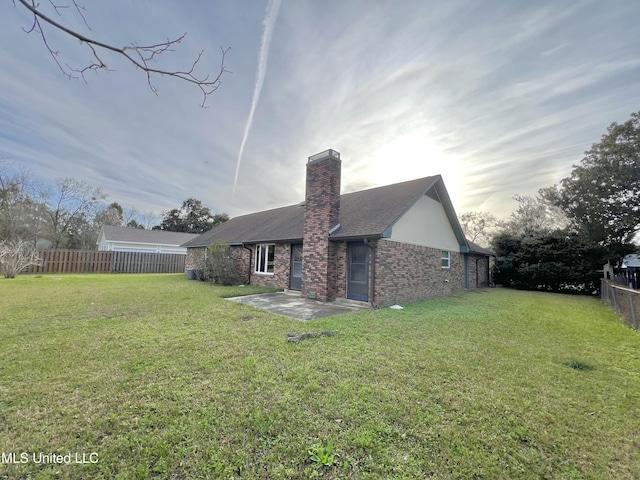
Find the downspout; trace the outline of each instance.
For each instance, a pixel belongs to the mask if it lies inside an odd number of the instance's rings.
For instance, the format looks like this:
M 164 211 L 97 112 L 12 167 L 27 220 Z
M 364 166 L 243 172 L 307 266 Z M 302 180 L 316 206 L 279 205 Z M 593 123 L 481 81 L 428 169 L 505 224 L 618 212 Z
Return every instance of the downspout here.
M 251 266 L 252 250 L 244 244 L 242 244 L 242 247 L 247 250 L 249 251 L 248 273 L 248 285 L 252 284 L 251 283 Z
M 364 242 L 367 247 L 371 250 L 371 261 L 370 259 L 371 267 L 371 277 L 370 296 L 370 300 L 369 302 L 374 310 L 378 308 L 374 301 L 375 297 L 374 298 L 375 292 L 375 254 L 376 248 L 370 244 L 367 238 L 364 238 Z

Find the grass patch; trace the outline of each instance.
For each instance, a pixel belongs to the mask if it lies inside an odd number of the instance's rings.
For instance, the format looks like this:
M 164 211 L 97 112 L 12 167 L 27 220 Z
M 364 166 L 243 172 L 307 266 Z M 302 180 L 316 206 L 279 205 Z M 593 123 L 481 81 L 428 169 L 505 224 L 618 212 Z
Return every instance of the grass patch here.
M 567 362 L 567 365 L 571 368 L 575 370 L 586 371 L 592 370 L 593 368 L 592 366 L 587 363 L 580 360 L 572 359 Z
M 0 281 L 0 452 L 97 454 L 97 463 L 76 464 L 0 463 L 0 478 L 353 478 L 640 478 L 640 337 L 596 299 L 497 289 L 482 295 L 471 293 L 405 305 L 405 310 L 362 311 L 313 321 L 314 330 L 339 330 L 341 334 L 288 344 L 285 333 L 299 329 L 301 323 L 221 298 L 260 291 L 254 287 L 222 287 L 187 280 L 181 275 L 42 275 Z M 569 363 L 592 367 L 579 375 Z

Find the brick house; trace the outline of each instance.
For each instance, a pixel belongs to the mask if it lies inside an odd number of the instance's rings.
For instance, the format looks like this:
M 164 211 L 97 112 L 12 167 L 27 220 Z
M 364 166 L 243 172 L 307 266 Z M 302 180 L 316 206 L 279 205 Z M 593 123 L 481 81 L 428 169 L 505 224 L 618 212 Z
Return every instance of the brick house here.
M 205 254 L 207 246 L 216 243 L 228 244 L 248 283 L 300 291 L 302 296 L 330 302 L 339 297 L 368 302 L 380 306 L 446 295 L 458 290 L 488 286 L 490 252 L 472 243 L 465 238 L 442 179 L 440 175 L 340 195 L 341 171 L 340 154 L 332 149 L 308 158 L 305 201 L 299 204 L 236 217 L 184 244 L 187 249 L 186 269 L 192 269 Z

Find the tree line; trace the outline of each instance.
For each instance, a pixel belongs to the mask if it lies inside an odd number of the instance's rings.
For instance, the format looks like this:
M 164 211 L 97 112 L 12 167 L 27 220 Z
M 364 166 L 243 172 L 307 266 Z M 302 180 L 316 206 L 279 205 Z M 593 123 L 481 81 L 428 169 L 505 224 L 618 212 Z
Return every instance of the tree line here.
M 202 233 L 229 219 L 226 213 L 215 214 L 199 200 L 191 198 L 184 201 L 181 206 L 158 215 L 153 212 L 139 212 L 134 209 L 125 209 L 117 202 L 106 203 L 107 195 L 102 188 L 91 185 L 85 181 L 67 177 L 58 179 L 51 183 L 42 182 L 26 169 L 16 169 L 6 160 L 0 160 L 0 242 L 30 244 L 39 248 L 94 250 L 102 225 L 110 225 L 193 233 Z
M 506 221 L 499 221 L 493 215 L 473 212 L 461 215 L 461 223 L 470 239 L 491 247 L 496 256 L 493 271 L 495 283 L 522 289 L 577 293 L 593 293 L 597 291 L 604 264 L 619 265 L 623 255 L 639 251 L 638 245 L 634 243 L 640 230 L 640 112 L 635 112 L 624 124 L 612 123 L 598 143 L 592 145 L 578 165 L 574 165 L 572 172 L 557 185 L 541 189 L 536 197 L 516 196 L 519 205 Z

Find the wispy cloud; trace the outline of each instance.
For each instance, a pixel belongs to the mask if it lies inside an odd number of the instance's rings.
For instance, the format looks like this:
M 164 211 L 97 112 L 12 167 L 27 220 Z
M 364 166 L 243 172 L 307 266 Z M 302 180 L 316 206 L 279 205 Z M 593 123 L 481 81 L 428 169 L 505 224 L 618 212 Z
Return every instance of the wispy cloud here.
M 306 157 L 330 147 L 342 152 L 344 192 L 441 173 L 459 211 L 482 208 L 503 216 L 509 214 L 514 193 L 531 194 L 562 179 L 613 121 L 624 121 L 640 105 L 638 45 L 640 41 L 640 7 L 636 0 L 619 0 L 615 6 L 595 1 L 579 1 L 563 6 L 552 0 L 534 2 L 403 0 L 384 2 L 327 0 L 244 4 L 216 1 L 176 8 L 171 1 L 155 0 L 152 8 L 144 2 L 95 2 L 86 9 L 94 36 L 121 45 L 162 40 L 189 31 L 186 39 L 176 52 L 167 52 L 167 59 L 179 67 L 205 47 L 204 71 L 216 69 L 218 45 L 233 47 L 226 61 L 231 72 L 205 110 L 198 109 L 199 93 L 171 79 L 157 78 L 159 97 L 149 91 L 144 74 L 110 57 L 111 72 L 89 76 L 89 84 L 64 79 L 37 37 L 23 32 L 30 19 L 10 2 L 0 2 L 0 44 L 11 46 L 0 50 L 0 152 L 44 178 L 77 177 L 102 187 L 126 207 L 159 211 L 176 207 L 187 197 L 196 197 L 215 210 L 237 215 L 298 202 L 303 196 Z M 52 37 L 67 62 L 78 67 L 87 60 L 82 45 Z
M 270 46 L 272 34 L 277 18 L 281 0 L 269 0 L 266 15 L 263 22 L 264 28 L 259 55 L 257 72 L 256 73 L 256 81 L 251 105 L 239 151 L 236 167 L 233 186 L 233 194 L 235 194 L 238 177 L 245 145 L 249 135 L 256 107 L 259 101 L 267 67 Z

